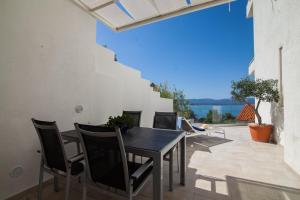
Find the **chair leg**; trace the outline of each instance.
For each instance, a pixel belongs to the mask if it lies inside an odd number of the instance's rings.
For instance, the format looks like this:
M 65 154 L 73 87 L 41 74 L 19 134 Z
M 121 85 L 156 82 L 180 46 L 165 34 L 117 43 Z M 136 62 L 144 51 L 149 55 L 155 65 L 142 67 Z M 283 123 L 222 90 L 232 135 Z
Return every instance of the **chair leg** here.
M 71 169 L 69 169 L 67 173 L 66 181 L 65 196 L 65 200 L 68 200 L 69 199 L 69 195 L 71 180 L 71 171 L 70 173 Z
M 177 145 L 177 171 L 179 174 L 180 170 L 179 157 L 179 145 Z
M 38 195 L 38 198 L 36 199 L 41 200 L 42 199 L 42 195 L 43 181 L 43 165 L 41 160 L 40 172 L 39 177 Z
M 169 191 L 173 191 L 173 150 L 171 150 L 169 154 L 169 160 L 170 158 L 169 163 Z
M 132 181 L 130 181 L 130 185 L 128 197 L 128 200 L 132 200 L 133 198 L 133 187 L 132 183 L 133 185 Z
M 82 174 L 82 182 L 81 182 L 83 186 L 83 195 L 82 199 L 85 200 L 86 200 L 87 190 L 87 185 L 86 180 L 87 182 L 86 178 L 86 174 L 84 171 Z
M 58 177 L 54 175 L 54 190 L 55 192 L 59 192 L 58 181 Z

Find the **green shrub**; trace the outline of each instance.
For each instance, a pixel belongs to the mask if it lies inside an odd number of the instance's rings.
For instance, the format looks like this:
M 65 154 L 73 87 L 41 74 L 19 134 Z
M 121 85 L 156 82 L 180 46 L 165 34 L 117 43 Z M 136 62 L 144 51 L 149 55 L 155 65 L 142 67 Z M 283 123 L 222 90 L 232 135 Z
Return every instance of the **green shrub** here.
M 122 129 L 123 128 L 132 128 L 133 126 L 133 120 L 130 116 L 126 115 L 121 115 L 123 116 L 118 116 L 114 117 L 110 116 L 107 123 L 104 125 L 107 127 L 113 128 L 118 127 Z

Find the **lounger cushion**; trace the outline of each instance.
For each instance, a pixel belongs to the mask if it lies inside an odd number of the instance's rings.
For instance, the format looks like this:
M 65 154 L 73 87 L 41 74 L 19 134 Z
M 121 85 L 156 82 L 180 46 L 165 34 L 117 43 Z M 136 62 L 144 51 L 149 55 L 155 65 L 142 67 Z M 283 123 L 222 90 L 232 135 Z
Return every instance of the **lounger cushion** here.
M 205 129 L 195 126 L 192 126 L 195 130 L 200 131 L 205 131 Z

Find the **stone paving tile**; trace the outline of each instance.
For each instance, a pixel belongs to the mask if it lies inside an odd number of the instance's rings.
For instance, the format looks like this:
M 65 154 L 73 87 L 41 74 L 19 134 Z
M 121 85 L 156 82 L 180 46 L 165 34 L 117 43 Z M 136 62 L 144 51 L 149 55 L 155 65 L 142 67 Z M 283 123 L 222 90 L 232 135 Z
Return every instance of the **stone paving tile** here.
M 171 200 L 244 200 L 252 199 L 259 200 L 267 200 L 300 199 L 300 177 L 287 166 L 283 160 L 283 146 L 277 145 L 253 142 L 250 138 L 247 127 L 225 127 L 226 133 L 226 137 L 232 141 L 217 145 L 209 148 L 193 144 L 193 140 L 189 143 L 187 151 L 187 163 L 186 186 L 179 186 L 179 176 L 176 165 L 174 168 L 174 192 L 168 192 L 168 163 L 166 162 L 164 166 L 164 199 Z M 91 188 L 88 191 L 88 200 L 100 200 L 105 199 L 118 200 L 127 199 L 116 195 Z M 52 186 L 48 184 L 43 191 L 43 200 L 64 200 L 64 195 L 63 188 L 57 193 L 52 191 Z M 145 200 L 152 200 L 152 178 L 134 199 Z M 81 187 L 78 183 L 73 181 L 71 195 L 70 199 L 74 200 L 81 199 Z M 28 200 L 36 199 L 36 193 L 31 192 L 20 199 Z M 61 187 L 63 187 L 63 180 L 61 181 Z M 222 135 L 216 135 L 215 136 L 222 137 Z M 175 166 L 177 161 L 174 161 Z M 273 185 L 276 186 L 274 190 Z

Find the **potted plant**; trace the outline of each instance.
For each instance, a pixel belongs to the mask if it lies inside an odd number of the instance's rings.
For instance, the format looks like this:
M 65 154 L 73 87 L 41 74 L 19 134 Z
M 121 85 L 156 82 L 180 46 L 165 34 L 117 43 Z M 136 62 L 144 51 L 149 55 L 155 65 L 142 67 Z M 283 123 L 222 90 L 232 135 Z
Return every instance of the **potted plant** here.
M 133 126 L 133 120 L 130 116 L 126 115 L 121 115 L 123 116 L 118 116 L 114 117 L 110 116 L 107 123 L 104 125 L 107 127 L 113 128 L 118 127 L 120 128 L 122 134 L 126 133 L 128 129 L 132 128 Z
M 252 107 L 256 117 L 258 124 L 252 123 L 248 125 L 250 130 L 251 135 L 253 140 L 263 142 L 269 142 L 271 134 L 273 129 L 273 125 L 263 123 L 261 116 L 259 112 L 259 107 L 262 102 L 277 103 L 279 100 L 279 93 L 277 85 L 278 81 L 273 79 L 263 80 L 261 79 L 253 80 L 247 77 L 237 81 L 232 81 L 232 89 L 231 94 L 233 99 L 237 101 L 247 103 L 245 104 L 251 105 L 248 101 L 249 97 L 255 97 L 257 101 L 255 107 L 249 106 Z

